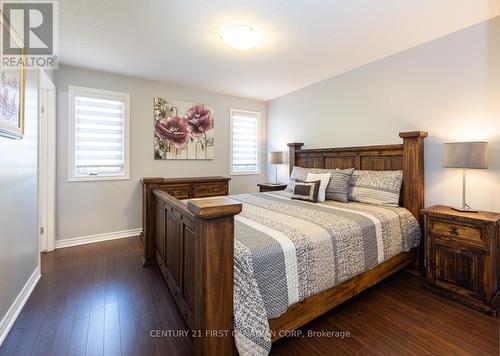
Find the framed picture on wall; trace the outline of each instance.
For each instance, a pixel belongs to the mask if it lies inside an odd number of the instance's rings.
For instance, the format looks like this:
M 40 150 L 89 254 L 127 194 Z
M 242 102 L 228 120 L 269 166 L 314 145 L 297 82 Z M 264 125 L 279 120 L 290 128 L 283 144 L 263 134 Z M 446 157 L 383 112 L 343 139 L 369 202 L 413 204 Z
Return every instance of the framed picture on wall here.
M 214 120 L 213 109 L 209 106 L 201 104 L 169 100 L 159 97 L 154 97 L 154 158 L 157 160 L 180 160 L 184 159 L 191 160 L 210 160 L 214 158 Z
M 22 139 L 24 135 L 24 105 L 25 93 L 26 71 L 26 51 L 24 45 L 20 39 L 16 36 L 14 31 L 10 31 L 10 37 L 15 40 L 18 47 L 19 53 L 13 57 L 18 59 L 16 63 L 20 63 L 17 67 L 7 68 L 4 66 L 0 68 L 0 136 L 15 139 Z M 11 28 L 3 16 L 1 15 L 2 27 L 9 29 Z

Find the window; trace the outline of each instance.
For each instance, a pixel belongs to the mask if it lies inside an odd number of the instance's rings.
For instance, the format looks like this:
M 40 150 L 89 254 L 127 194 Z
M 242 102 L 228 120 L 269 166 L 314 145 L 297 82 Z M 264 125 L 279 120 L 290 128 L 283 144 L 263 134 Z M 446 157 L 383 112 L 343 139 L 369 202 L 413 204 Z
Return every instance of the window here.
M 69 123 L 69 181 L 84 181 L 129 179 L 129 103 L 130 99 L 129 94 L 117 92 L 70 86 L 69 91 L 68 113 Z
M 235 109 L 230 109 L 231 131 L 231 165 L 230 169 L 232 175 L 243 174 L 260 174 L 259 150 L 260 137 L 260 113 L 251 111 Z

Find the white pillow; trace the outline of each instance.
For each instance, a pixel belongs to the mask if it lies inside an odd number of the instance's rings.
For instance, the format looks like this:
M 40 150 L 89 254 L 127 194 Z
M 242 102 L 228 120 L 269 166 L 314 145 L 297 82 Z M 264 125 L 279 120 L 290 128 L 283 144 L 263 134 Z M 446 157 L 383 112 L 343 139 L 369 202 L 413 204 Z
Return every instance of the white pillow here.
M 328 186 L 331 177 L 331 173 L 308 173 L 307 175 L 306 182 L 311 182 L 320 180 L 321 181 L 318 194 L 318 201 L 323 202 L 325 201 L 326 190 Z

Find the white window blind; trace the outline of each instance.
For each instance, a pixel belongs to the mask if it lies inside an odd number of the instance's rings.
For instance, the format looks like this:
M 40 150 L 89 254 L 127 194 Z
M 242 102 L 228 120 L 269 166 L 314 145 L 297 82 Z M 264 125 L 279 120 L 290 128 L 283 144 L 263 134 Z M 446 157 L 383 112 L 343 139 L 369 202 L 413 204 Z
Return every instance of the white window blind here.
M 251 174 L 260 172 L 259 159 L 259 139 L 260 113 L 243 110 L 231 109 L 231 174 Z
M 70 106 L 73 113 L 72 124 L 72 159 L 70 180 L 90 180 L 128 178 L 128 122 L 129 98 L 128 94 L 105 91 L 86 88 L 71 87 L 70 92 Z

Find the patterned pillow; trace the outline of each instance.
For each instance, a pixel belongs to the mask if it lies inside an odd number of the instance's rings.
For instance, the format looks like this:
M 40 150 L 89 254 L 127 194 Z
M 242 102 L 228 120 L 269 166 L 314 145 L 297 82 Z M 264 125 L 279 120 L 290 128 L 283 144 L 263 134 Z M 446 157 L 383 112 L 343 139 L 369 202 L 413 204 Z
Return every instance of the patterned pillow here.
M 287 186 L 286 190 L 290 192 L 293 192 L 293 188 L 296 180 L 305 181 L 306 181 L 308 172 L 309 173 L 313 173 L 317 174 L 324 173 L 332 173 L 336 170 L 331 169 L 311 168 L 306 168 L 295 166 L 294 166 L 291 174 L 290 175 L 290 180 Z
M 288 184 L 285 190 L 292 192 L 294 191 L 294 187 L 296 180 L 303 181 L 305 181 L 307 177 L 307 173 L 311 170 L 310 168 L 306 168 L 295 166 L 294 166 L 292 171 L 290 175 L 290 179 Z
M 293 199 L 307 201 L 316 203 L 317 201 L 319 189 L 321 181 L 320 180 L 311 182 L 305 182 L 297 180 L 295 182 L 293 194 L 290 199 Z
M 349 182 L 354 171 L 354 168 L 348 168 L 350 169 L 339 170 L 341 169 L 331 170 L 331 177 L 330 181 L 326 190 L 326 200 L 333 200 L 343 202 L 347 204 L 348 200 Z
M 397 171 L 379 171 L 355 170 L 352 175 L 350 182 L 349 200 L 354 201 L 373 204 L 391 206 L 399 206 L 400 193 L 403 177 L 403 173 L 401 170 Z
M 309 172 L 307 175 L 306 182 L 313 182 L 318 180 L 321 182 L 319 188 L 318 195 L 318 199 L 316 199 L 320 202 L 324 202 L 325 200 L 326 190 L 329 184 L 330 179 L 331 177 L 331 173 L 313 173 Z
M 348 197 L 349 181 L 354 170 L 354 168 L 344 169 L 345 170 L 333 169 L 311 168 L 306 168 L 294 166 L 286 190 L 293 193 L 293 188 L 296 180 L 306 181 L 308 173 L 330 173 L 332 177 L 326 191 L 326 200 L 337 200 L 343 202 L 348 202 Z

